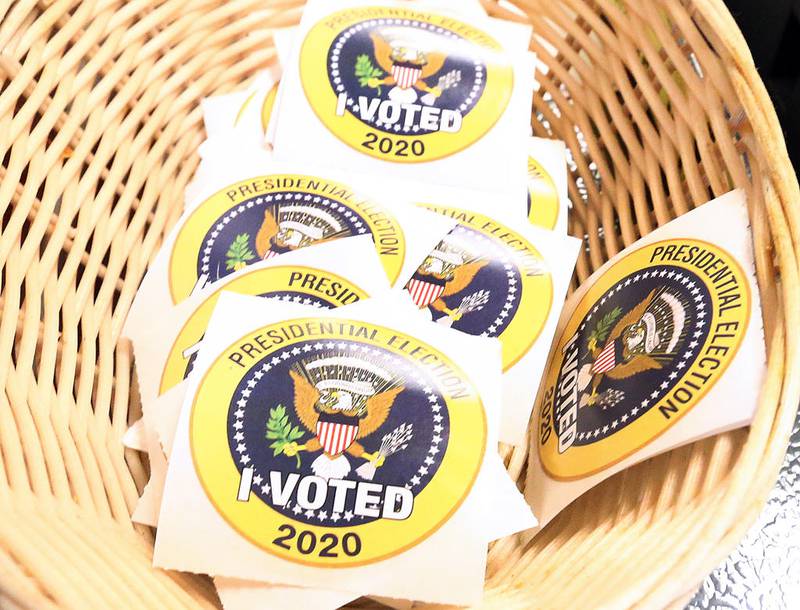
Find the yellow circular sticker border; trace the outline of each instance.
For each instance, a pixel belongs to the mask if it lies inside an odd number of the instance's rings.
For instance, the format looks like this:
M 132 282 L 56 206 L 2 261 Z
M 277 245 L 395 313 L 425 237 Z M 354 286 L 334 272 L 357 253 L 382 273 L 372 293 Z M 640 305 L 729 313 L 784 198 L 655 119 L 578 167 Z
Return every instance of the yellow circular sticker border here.
M 286 325 L 325 321 L 363 326 L 377 331 L 384 337 L 397 336 L 433 353 L 466 380 L 463 371 L 441 352 L 407 334 L 374 324 L 340 318 L 299 318 L 265 326 L 241 337 L 220 354 L 201 379 L 192 403 L 189 427 L 191 456 L 199 481 L 207 497 L 222 518 L 239 534 L 259 548 L 282 559 L 313 567 L 344 568 L 366 565 L 393 557 L 417 545 L 434 533 L 460 508 L 476 481 L 487 447 L 487 421 L 482 401 L 474 390 L 469 396 L 447 399 L 447 393 L 437 379 L 433 384 L 445 399 L 450 425 L 447 449 L 435 475 L 414 500 L 414 513 L 403 521 L 376 520 L 359 526 L 329 528 L 298 522 L 274 510 L 255 495 L 249 502 L 237 502 L 235 490 L 239 487 L 240 472 L 231 458 L 227 435 L 227 419 L 232 397 L 241 380 L 264 358 L 276 351 L 310 339 L 305 337 L 289 340 L 265 352 L 246 369 L 227 362 L 228 355 L 245 339 Z M 333 531 L 342 536 L 354 531 L 364 541 L 375 537 L 388 548 L 376 551 L 370 557 L 353 560 L 346 556 L 337 556 L 334 561 L 300 559 L 268 542 L 274 540 L 281 522 L 291 522 L 320 539 L 323 534 Z M 385 349 L 399 356 L 405 355 L 403 349 L 370 339 L 358 338 L 360 342 Z M 314 335 L 316 340 L 354 340 L 350 337 L 333 332 Z M 455 484 L 459 485 L 458 498 L 442 508 Z
M 520 302 L 512 320 L 498 337 L 502 344 L 502 364 L 504 372 L 511 368 L 528 353 L 539 337 L 548 319 L 553 303 L 554 286 L 549 268 L 544 276 L 530 276 L 526 274 L 520 260 L 519 252 L 525 252 L 545 263 L 545 257 L 523 236 L 509 227 L 487 216 L 457 207 L 420 203 L 419 206 L 441 215 L 453 218 L 463 225 L 494 241 L 505 246 L 511 251 L 510 257 L 515 263 L 522 279 L 522 288 Z M 503 240 L 502 236 L 520 243 L 522 247 L 515 251 Z M 489 232 L 490 227 L 495 230 Z
M 560 198 L 554 181 L 550 175 L 540 163 L 532 157 L 528 157 L 528 193 L 530 204 L 529 218 L 530 222 L 538 226 L 551 230 L 555 229 L 560 213 Z
M 624 460 L 652 442 L 672 427 L 695 406 L 720 379 L 736 356 L 748 330 L 751 314 L 751 288 L 746 275 L 740 264 L 724 249 L 703 240 L 691 238 L 671 238 L 643 246 L 627 256 L 604 273 L 585 294 L 553 345 L 536 407 L 536 444 L 542 467 L 550 478 L 562 481 L 578 480 L 598 473 Z M 648 262 L 655 248 L 670 244 L 695 246 L 706 249 L 722 259 L 735 276 L 741 289 L 743 315 L 735 317 L 737 324 L 737 336 L 720 367 L 713 371 L 713 379 L 696 392 L 689 405 L 668 419 L 666 425 L 658 425 L 663 419 L 658 410 L 658 404 L 652 406 L 648 412 L 609 437 L 586 446 L 571 446 L 562 454 L 558 454 L 558 438 L 553 427 L 545 445 L 540 441 L 543 428 L 543 410 L 551 392 L 555 395 L 563 359 L 555 360 L 553 356 L 560 356 L 565 345 L 575 334 L 589 311 L 613 285 L 632 273 L 654 266 L 669 265 L 688 270 L 701 279 L 705 278 L 700 271 L 685 262 L 676 260 Z M 697 371 L 701 356 L 713 342 L 714 334 L 710 330 L 703 344 L 697 347 L 697 355 L 685 372 L 677 378 L 673 386 L 660 402 L 674 393 L 692 372 Z M 713 315 L 710 326 L 722 323 L 717 314 L 720 299 L 711 282 L 703 282 L 711 295 Z M 547 407 L 552 427 L 554 405 L 552 401 Z
M 230 184 L 212 195 L 197 206 L 179 229 L 170 253 L 167 273 L 168 291 L 173 304 L 177 304 L 190 295 L 198 279 L 197 270 L 197 260 L 205 235 L 224 214 L 248 200 L 261 196 L 288 191 L 316 195 L 329 199 L 357 213 L 363 220 L 369 229 L 383 267 L 392 285 L 397 280 L 405 261 L 406 243 L 402 227 L 396 218 L 385 208 L 376 203 L 359 198 L 354 190 L 346 185 L 320 177 L 296 174 L 276 174 L 257 176 Z M 397 244 L 387 245 L 384 250 L 380 240 L 397 238 Z M 378 224 L 392 226 L 391 237 L 385 229 L 379 229 Z M 285 180 L 293 180 L 294 184 L 290 186 L 279 184 Z M 356 202 L 347 201 L 343 193 Z
M 314 273 L 339 283 L 360 301 L 369 297 L 363 289 L 346 279 L 334 273 L 310 266 L 282 265 L 244 272 L 212 293 L 191 313 L 176 336 L 168 352 L 159 384 L 159 396 L 183 381 L 187 362 L 183 355 L 184 350 L 199 341 L 205 332 L 207 325 L 220 294 L 225 291 L 254 296 L 272 292 L 286 291 L 290 290 L 331 302 L 333 298 L 307 289 L 302 286 L 290 286 L 291 274 L 295 272 Z M 340 302 L 336 307 L 348 304 Z
M 268 128 L 272 112 L 275 102 L 279 83 L 276 82 L 265 95 L 259 112 L 260 116 L 260 121 L 263 134 L 265 135 Z M 234 121 L 234 127 L 238 126 L 251 102 L 258 95 L 258 91 L 253 91 L 246 99 L 238 111 Z
M 256 96 L 258 92 L 254 90 L 246 99 L 243 103 L 238 112 L 234 120 L 233 126 L 236 127 L 239 123 L 243 117 L 246 110 L 251 102 Z
M 499 61 L 503 54 L 503 47 L 489 35 L 451 17 L 426 11 L 423 15 L 415 10 L 409 20 L 420 21 L 450 30 L 469 33 L 463 39 L 490 51 L 490 59 L 486 63 L 485 88 L 479 100 L 463 119 L 462 128 L 456 133 L 437 132 L 413 136 L 401 136 L 373 128 L 347 111 L 344 116 L 336 116 L 337 96 L 330 84 L 327 66 L 328 53 L 337 36 L 345 29 L 360 22 L 376 19 L 396 19 L 398 9 L 386 7 L 363 7 L 363 11 L 346 9 L 324 17 L 310 29 L 301 46 L 300 55 L 300 71 L 301 83 L 309 104 L 317 117 L 342 142 L 361 153 L 381 160 L 402 163 L 418 163 L 434 161 L 460 152 L 479 140 L 495 126 L 509 105 L 514 85 L 513 67 L 508 63 Z M 421 156 L 399 156 L 360 146 L 369 133 L 392 142 L 392 151 L 396 150 L 400 141 L 422 140 L 426 150 Z M 337 28 L 328 27 L 327 22 L 336 22 Z
M 265 134 L 266 134 L 276 99 L 279 83 L 275 83 L 267 94 L 262 105 L 260 115 L 262 128 Z

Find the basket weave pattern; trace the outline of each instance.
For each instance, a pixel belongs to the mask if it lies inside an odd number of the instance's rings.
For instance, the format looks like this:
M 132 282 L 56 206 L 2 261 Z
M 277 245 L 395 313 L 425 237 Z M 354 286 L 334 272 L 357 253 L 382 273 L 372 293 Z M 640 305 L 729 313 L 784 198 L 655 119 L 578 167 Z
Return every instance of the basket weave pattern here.
M 148 472 L 140 454 L 122 449 L 121 435 L 138 414 L 131 346 L 119 339 L 121 326 L 146 267 L 180 213 L 183 190 L 198 162 L 196 151 L 203 137 L 199 99 L 241 87 L 258 69 L 275 60 L 270 30 L 297 22 L 301 5 L 295 0 L 22 0 L 0 3 L 0 393 L 0 608 L 215 608 L 219 604 L 208 579 L 152 569 L 152 531 L 132 525 L 129 517 Z M 734 22 L 719 0 L 515 0 L 541 37 L 531 47 L 548 65 L 532 108 L 534 134 L 565 139 L 572 154 L 570 233 L 587 240 L 576 270 L 578 282 L 635 239 L 709 199 L 737 186 L 748 192 L 768 344 L 769 370 L 754 426 L 685 447 L 619 474 L 578 500 L 531 542 L 511 537 L 491 547 L 485 608 L 662 607 L 679 603 L 732 548 L 759 511 L 777 475 L 800 394 L 797 340 L 800 325 L 798 188 L 773 109 Z M 526 451 L 504 451 L 511 475 L 524 482 Z M 520 18 L 486 1 L 493 15 Z

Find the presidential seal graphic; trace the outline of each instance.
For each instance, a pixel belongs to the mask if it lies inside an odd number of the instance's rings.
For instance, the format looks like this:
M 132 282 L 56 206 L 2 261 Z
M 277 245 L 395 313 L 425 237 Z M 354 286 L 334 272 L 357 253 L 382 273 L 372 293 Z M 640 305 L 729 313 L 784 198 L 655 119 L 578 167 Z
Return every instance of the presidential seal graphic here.
M 263 549 L 290 560 L 319 566 L 338 567 L 364 564 L 388 557 L 416 544 L 438 528 L 462 502 L 474 482 L 485 452 L 486 435 L 484 409 L 470 382 L 442 353 L 410 337 L 379 326 L 337 319 L 309 318 L 269 326 L 233 344 L 208 371 L 198 392 L 191 419 L 192 454 L 200 480 L 212 503 L 233 528 Z
M 365 154 L 396 162 L 421 162 L 444 157 L 465 148 L 483 136 L 502 115 L 510 99 L 513 80 L 512 68 L 504 59 L 502 47 L 487 34 L 449 17 L 410 9 L 369 7 L 342 11 L 325 18 L 310 30 L 302 46 L 300 60 L 301 78 L 306 97 L 320 120 L 344 142 Z
M 164 393 L 188 377 L 192 370 L 210 318 L 221 292 L 227 291 L 256 296 L 282 302 L 298 304 L 323 309 L 330 309 L 354 303 L 369 296 L 364 290 L 344 278 L 325 270 L 302 266 L 277 266 L 253 270 L 240 274 L 209 295 L 191 314 L 179 332 L 167 356 L 160 381 L 159 395 Z
M 170 293 L 175 303 L 211 284 L 252 264 L 309 246 L 337 239 L 360 235 L 371 235 L 387 275 L 393 281 L 400 272 L 405 254 L 405 242 L 402 230 L 394 217 L 380 206 L 357 196 L 349 187 L 319 178 L 307 176 L 276 175 L 255 178 L 231 185 L 204 202 L 191 214 L 179 231 L 172 251 L 169 269 Z
M 487 217 L 455 208 L 436 206 L 423 206 L 432 211 L 455 218 L 460 222 L 429 254 L 408 282 L 406 288 L 417 306 L 428 311 L 434 322 L 472 335 L 500 338 L 503 344 L 503 362 L 504 370 L 516 363 L 531 347 L 546 321 L 552 302 L 552 278 L 543 257 L 524 237 Z
M 588 290 L 570 319 L 552 354 L 541 399 L 539 423 L 539 453 L 546 472 L 557 479 L 570 479 L 590 475 L 627 457 L 669 428 L 698 403 L 720 377 L 736 353 L 747 328 L 750 312 L 749 284 L 741 268 L 728 253 L 706 242 L 676 239 L 645 246 L 615 264 Z
M 528 194 L 527 207 L 530 221 L 534 224 L 551 230 L 555 228 L 557 222 L 560 209 L 559 195 L 553 179 L 540 163 L 533 158 L 528 157 Z

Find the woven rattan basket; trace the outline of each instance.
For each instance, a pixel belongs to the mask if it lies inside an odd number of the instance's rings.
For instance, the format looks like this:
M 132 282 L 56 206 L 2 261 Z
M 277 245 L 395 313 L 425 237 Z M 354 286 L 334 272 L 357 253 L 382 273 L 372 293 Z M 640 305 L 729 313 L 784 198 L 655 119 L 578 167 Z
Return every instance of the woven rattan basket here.
M 119 439 L 137 410 L 131 347 L 119 339 L 121 326 L 146 267 L 181 211 L 182 193 L 198 162 L 196 151 L 203 137 L 199 99 L 242 86 L 258 69 L 275 60 L 270 29 L 298 21 L 299 2 L 288 0 L 9 0 L 0 3 L 0 262 L 2 290 L 0 305 L 0 608 L 211 608 L 219 605 L 209 580 L 152 569 L 152 531 L 133 526 L 128 518 L 147 476 L 147 465 L 137 453 L 124 450 Z M 541 38 L 531 46 L 549 66 L 532 111 L 534 133 L 564 139 L 573 153 L 571 233 L 586 239 L 577 272 L 578 282 L 627 244 L 699 204 L 736 186 L 745 188 L 749 198 L 769 353 L 769 372 L 753 427 L 682 448 L 618 475 L 580 499 L 531 542 L 503 539 L 490 550 L 486 608 L 664 607 L 680 603 L 736 543 L 754 519 L 774 481 L 785 450 L 800 392 L 798 361 L 800 196 L 775 114 L 737 27 L 720 0 L 516 0 Z M 509 471 L 524 482 L 525 451 L 506 452 Z M 522 18 L 486 3 L 492 14 L 515 19 Z

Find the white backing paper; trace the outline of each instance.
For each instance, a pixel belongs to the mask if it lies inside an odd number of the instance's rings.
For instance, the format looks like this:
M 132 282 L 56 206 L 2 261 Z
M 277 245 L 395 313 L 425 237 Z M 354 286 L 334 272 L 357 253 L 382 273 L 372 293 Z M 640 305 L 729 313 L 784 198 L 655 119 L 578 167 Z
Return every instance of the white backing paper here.
M 755 277 L 751 235 L 743 191 L 733 191 L 681 216 L 644 237 L 609 261 L 587 280 L 569 300 L 560 321 L 558 335 L 578 303 L 599 277 L 631 253 L 661 241 L 672 238 L 694 238 L 726 251 L 739 263 L 749 283 L 751 304 L 749 322 L 737 352 L 722 375 L 700 400 L 661 434 L 627 457 L 595 474 L 571 480 L 555 480 L 544 471 L 538 449 L 537 434 L 533 435 L 528 467 L 526 498 L 533 506 L 542 527 L 576 498 L 608 477 L 637 463 L 680 446 L 729 430 L 749 425 L 756 408 L 765 373 L 766 358 L 758 288 Z
M 336 203 L 341 197 L 334 195 L 326 210 L 331 211 L 334 205 L 339 205 L 336 222 L 352 225 L 347 234 L 358 235 L 352 231 L 372 232 L 383 262 L 392 266 L 395 285 L 403 285 L 421 260 L 452 224 L 402 201 L 402 188 L 373 195 L 359 186 L 368 182 L 365 178 L 343 172 L 329 170 L 315 171 L 305 163 L 294 165 L 275 163 L 267 151 L 251 147 L 234 155 L 227 153 L 207 157 L 200 165 L 212 169 L 200 172 L 187 199 L 187 210 L 166 238 L 162 247 L 145 276 L 130 310 L 122 334 L 129 337 L 134 328 L 146 326 L 151 319 L 214 281 L 199 270 L 204 258 L 222 237 L 214 237 L 215 233 L 224 233 L 228 224 L 237 213 L 250 214 L 251 203 L 258 200 L 269 201 L 270 194 L 241 194 L 241 189 L 260 187 L 277 176 L 310 177 L 324 189 L 334 183 L 351 189 L 348 202 L 349 210 Z M 284 219 L 278 214 L 276 230 L 283 226 L 299 227 L 301 223 L 286 210 Z M 257 239 L 262 230 L 256 223 L 242 228 Z M 305 208 L 305 201 L 286 206 L 280 210 Z M 271 193 L 296 192 L 292 187 L 272 189 Z M 199 277 L 193 287 L 186 284 L 185 276 Z M 247 265 L 258 261 L 255 253 L 250 251 L 252 257 Z M 305 214 L 309 219 L 301 222 L 313 222 L 315 217 Z M 183 247 L 179 244 L 188 242 L 197 245 Z M 238 192 L 233 186 L 237 184 L 243 184 Z M 221 261 L 214 267 L 210 270 L 220 269 Z M 177 260 L 187 260 L 182 266 Z M 265 209 L 274 204 L 264 203 Z
M 567 234 L 567 226 L 569 205 L 566 157 L 566 148 L 563 141 L 532 137 L 529 144 L 529 198 L 531 222 L 563 234 Z M 544 175 L 539 174 L 539 168 Z
M 522 300 L 516 308 L 503 309 L 511 316 L 500 315 L 507 320 L 515 315 L 536 317 L 542 315 L 534 309 L 545 307 L 546 313 L 538 329 L 538 335 L 529 347 L 519 350 L 519 354 L 505 370 L 503 382 L 504 402 L 500 436 L 501 441 L 516 445 L 525 444 L 531 411 L 581 244 L 580 240 L 531 225 L 528 221 L 524 207 L 520 202 L 499 197 L 488 199 L 477 193 L 440 186 L 434 188 L 423 183 L 408 183 L 407 190 L 415 200 L 436 213 L 444 213 L 461 225 L 479 233 L 485 222 L 492 222 L 491 230 L 484 231 L 482 235 L 491 235 L 503 244 L 504 227 L 510 229 L 529 243 L 541 256 L 541 268 L 530 273 L 538 273 L 543 270 L 550 275 L 551 294 L 527 294 L 527 288 L 523 288 Z M 480 276 L 490 271 L 482 271 L 460 292 L 453 295 L 450 299 L 460 299 L 460 295 L 488 290 L 489 307 L 493 300 L 511 298 L 518 287 L 516 280 L 509 283 L 504 293 L 501 286 L 496 287 Z M 477 326 L 470 328 L 465 316 L 462 331 L 476 334 L 493 333 L 492 327 Z M 523 255 L 512 254 L 511 258 L 521 270 L 530 267 Z M 533 333 L 535 329 L 525 328 L 519 334 L 509 333 L 501 339 L 514 343 L 522 333 Z M 519 240 L 507 238 L 509 251 L 528 252 L 520 247 Z M 468 222 L 475 212 L 487 218 Z M 438 318 L 439 325 L 448 321 L 444 318 Z M 550 298 L 549 308 L 543 302 Z M 427 308 L 426 312 L 432 313 L 433 309 Z M 458 228 L 450 234 L 458 234 Z
M 519 179 L 526 173 L 520 158 L 525 154 L 529 129 L 529 112 L 534 81 L 533 75 L 535 63 L 527 52 L 531 33 L 528 27 L 476 15 L 460 14 L 462 20 L 487 32 L 503 44 L 514 67 L 514 80 L 511 100 L 502 116 L 485 135 L 466 149 L 438 160 L 419 163 L 390 163 L 364 155 L 338 139 L 320 121 L 307 100 L 299 76 L 299 45 L 295 45 L 286 66 L 278 108 L 280 119 L 276 121 L 273 142 L 276 158 L 283 160 L 303 159 L 322 164 L 333 164 L 367 172 L 379 171 L 398 180 L 418 180 L 443 183 L 494 192 L 507 192 L 522 197 L 526 191 Z M 349 7 L 374 6 L 367 0 L 346 0 L 333 7 L 329 2 L 312 0 L 308 3 L 298 30 L 298 38 L 304 39 L 310 28 L 329 13 Z M 381 6 L 404 6 L 384 1 Z
M 330 308 L 338 303 L 337 297 L 326 295 L 333 281 L 340 281 L 341 287 L 336 292 L 349 302 L 358 297 L 349 287 L 357 288 L 368 297 L 384 292 L 390 287 L 379 261 L 371 237 L 358 236 L 311 246 L 250 265 L 201 290 L 175 306 L 164 309 L 156 316 L 150 317 L 147 325 L 127 324 L 126 329 L 134 347 L 140 394 L 143 405 L 174 385 L 170 381 L 174 376 L 166 376 L 165 367 L 174 360 L 176 352 L 198 351 L 200 345 L 180 343 L 180 336 L 188 330 L 186 324 L 195 321 L 201 308 L 209 308 L 208 304 L 224 290 L 249 294 L 269 295 L 276 292 L 275 298 Z M 294 274 L 298 277 L 291 283 L 283 284 L 284 276 Z M 202 328 L 198 327 L 191 332 L 192 337 L 202 336 Z M 308 281 L 317 277 L 315 285 L 309 286 Z M 188 363 L 184 353 L 181 364 Z
M 234 533 L 211 506 L 200 488 L 187 451 L 188 406 L 181 415 L 169 470 L 156 547 L 155 563 L 160 566 L 255 580 L 269 573 L 271 579 L 292 585 L 350 589 L 359 594 L 378 594 L 401 598 L 419 598 L 435 602 L 468 603 L 480 597 L 485 558 L 485 543 L 481 536 L 471 537 L 464 533 L 474 531 L 485 515 L 485 494 L 470 493 L 467 499 L 446 524 L 424 541 L 392 559 L 356 568 L 344 568 L 334 571 L 293 565 L 258 550 Z M 254 299 L 226 293 L 221 297 L 211 322 L 197 366 L 198 373 L 190 378 L 189 395 L 185 404 L 189 405 L 199 378 L 217 351 L 229 343 L 231 336 L 241 336 L 243 330 L 260 326 L 271 321 L 294 317 L 289 306 L 271 302 L 268 307 L 252 307 Z M 498 350 L 487 350 L 495 342 L 451 334 L 443 329 L 423 325 L 417 330 L 423 332 L 428 343 L 451 353 L 487 398 L 484 402 L 489 418 L 487 446 L 493 447 L 492 435 L 496 432 L 498 383 L 485 362 L 498 357 Z M 383 325 L 392 306 L 383 301 L 369 300 L 358 303 L 358 318 Z M 445 558 L 454 569 L 445 579 L 457 581 L 458 586 L 418 582 L 414 575 L 424 576 Z M 400 307 L 391 318 L 393 328 L 414 329 L 416 325 Z M 203 540 L 204 552 L 192 552 L 198 527 L 206 533 Z M 328 316 L 351 318 L 353 307 L 330 312 Z M 190 516 L 174 509 L 190 501 L 194 509 Z M 491 477 L 490 470 L 483 469 L 475 488 Z M 398 579 L 396 574 L 409 574 L 409 579 Z M 230 314 L 237 311 L 234 322 Z M 375 311 L 366 311 L 370 305 Z

